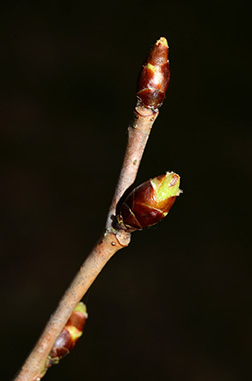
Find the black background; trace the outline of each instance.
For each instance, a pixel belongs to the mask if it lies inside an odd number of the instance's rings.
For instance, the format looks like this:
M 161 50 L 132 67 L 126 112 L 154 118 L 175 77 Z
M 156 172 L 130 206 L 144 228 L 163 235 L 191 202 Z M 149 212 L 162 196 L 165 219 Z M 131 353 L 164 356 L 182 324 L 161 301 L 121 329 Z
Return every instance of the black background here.
M 156 227 L 133 235 L 130 247 L 116 254 L 97 279 L 86 297 L 89 315 L 84 335 L 72 353 L 47 373 L 46 380 L 100 380 L 237 381 L 250 380 L 252 351 L 251 294 L 251 225 L 249 212 L 251 180 L 252 139 L 249 120 L 251 104 L 251 47 L 249 40 L 251 17 L 245 1 L 214 1 L 210 2 L 188 1 L 67 2 L 43 2 L 3 1 L 1 5 L 1 96 L 0 129 L 1 185 L 0 189 L 1 313 L 1 380 L 11 380 L 31 349 L 60 298 L 102 230 L 120 168 L 127 136 L 126 131 L 133 114 L 136 80 L 142 63 L 150 48 L 160 36 L 166 36 L 170 46 L 171 81 L 166 100 L 154 125 L 137 178 L 137 184 L 170 169 L 180 174 L 183 193 L 176 202 L 169 216 Z

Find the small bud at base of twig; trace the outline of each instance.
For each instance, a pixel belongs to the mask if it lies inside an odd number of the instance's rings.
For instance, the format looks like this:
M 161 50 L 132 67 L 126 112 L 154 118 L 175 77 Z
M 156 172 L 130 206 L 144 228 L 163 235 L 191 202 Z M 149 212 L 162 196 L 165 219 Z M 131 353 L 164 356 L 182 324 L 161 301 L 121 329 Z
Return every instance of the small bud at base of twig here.
M 86 307 L 84 303 L 80 302 L 76 307 L 60 334 L 56 340 L 53 347 L 50 352 L 48 356 L 47 362 L 45 368 L 45 370 L 51 366 L 58 363 L 61 359 L 67 355 L 75 346 L 77 342 L 82 335 L 85 323 L 88 316 L 87 313 Z

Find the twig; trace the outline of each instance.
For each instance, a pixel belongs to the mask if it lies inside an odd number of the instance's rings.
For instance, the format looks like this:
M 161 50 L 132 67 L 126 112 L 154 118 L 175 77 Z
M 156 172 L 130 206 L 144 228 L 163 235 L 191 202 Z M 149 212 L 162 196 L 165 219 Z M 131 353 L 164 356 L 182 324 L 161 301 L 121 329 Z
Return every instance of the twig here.
M 115 213 L 117 204 L 120 199 L 125 191 L 134 183 L 138 170 L 145 147 L 153 124 L 155 120 L 158 115 L 158 111 L 154 112 L 152 109 L 148 109 L 144 107 L 135 106 L 135 115 L 133 123 L 129 126 L 128 131 L 128 141 L 124 158 L 118 182 L 115 191 L 111 206 L 107 218 L 106 229 L 109 230 L 111 225 L 111 220 Z
M 166 80 L 165 90 L 158 85 L 159 89 L 154 90 L 146 85 L 150 69 L 152 75 L 156 75 L 156 83 L 160 78 L 160 71 L 153 74 L 155 67 L 148 67 L 149 59 L 143 69 L 142 73 L 147 70 L 148 74 L 144 73 L 140 79 L 138 90 L 138 102 L 135 108 L 135 115 L 134 120 L 128 131 L 128 141 L 124 159 L 119 179 L 108 215 L 107 219 L 105 232 L 99 240 L 84 262 L 69 288 L 68 288 L 60 302 L 55 312 L 51 317 L 42 334 L 34 348 L 24 364 L 20 372 L 15 379 L 17 381 L 32 381 L 39 380 L 43 377 L 45 364 L 49 353 L 55 341 L 62 330 L 77 304 L 82 298 L 110 258 L 119 250 L 127 246 L 130 241 L 130 233 L 122 229 L 114 229 L 112 222 L 116 209 L 117 204 L 123 194 L 135 180 L 144 150 L 153 124 L 158 114 L 158 109 L 162 103 L 169 79 L 166 71 L 164 75 Z M 148 57 L 153 59 L 154 51 L 157 58 L 163 60 L 162 55 L 166 56 L 167 66 L 168 47 L 165 38 L 161 38 L 155 45 Z M 154 92 L 154 104 L 152 98 L 146 96 L 146 87 L 149 92 Z

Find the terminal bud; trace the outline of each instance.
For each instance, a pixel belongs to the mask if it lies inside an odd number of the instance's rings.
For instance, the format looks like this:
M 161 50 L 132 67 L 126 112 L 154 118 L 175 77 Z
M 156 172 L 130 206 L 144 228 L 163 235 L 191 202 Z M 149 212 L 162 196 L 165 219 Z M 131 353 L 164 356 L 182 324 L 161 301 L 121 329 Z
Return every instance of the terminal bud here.
M 153 109 L 156 113 L 161 106 L 165 98 L 165 95 L 169 84 L 170 78 L 170 70 L 168 58 L 168 53 L 169 49 L 167 41 L 164 37 L 161 37 L 156 43 L 153 48 L 149 54 L 140 74 L 137 90 L 138 106 L 142 106 Z

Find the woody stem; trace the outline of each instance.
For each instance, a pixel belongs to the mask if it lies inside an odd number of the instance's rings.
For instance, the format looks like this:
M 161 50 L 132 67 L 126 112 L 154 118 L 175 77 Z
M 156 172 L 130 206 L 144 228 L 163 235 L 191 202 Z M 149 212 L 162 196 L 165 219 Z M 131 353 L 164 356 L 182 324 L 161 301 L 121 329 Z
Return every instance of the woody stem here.
M 154 113 L 152 110 L 141 107 L 139 110 L 136 106 L 135 118 L 133 123 L 129 128 L 128 141 L 124 160 L 113 200 L 108 215 L 106 227 L 106 232 L 98 242 L 90 253 L 59 303 L 57 309 L 51 317 L 38 341 L 15 380 L 18 381 L 34 381 L 39 379 L 43 376 L 45 363 L 48 355 L 55 341 L 78 303 L 83 297 L 89 288 L 110 258 L 119 250 L 127 246 L 130 241 L 130 234 L 122 231 L 115 231 L 112 227 L 112 222 L 111 218 L 115 213 L 117 203 L 122 195 L 129 186 L 134 182 L 149 135 L 151 128 L 158 113 Z
M 162 56 L 167 65 L 163 69 L 163 76 L 158 75 L 158 81 L 161 77 L 161 83 L 160 92 L 151 88 L 146 90 L 144 96 L 135 108 L 135 115 L 134 120 L 128 131 L 128 141 L 124 159 L 113 199 L 108 214 L 105 232 L 90 253 L 62 298 L 58 305 L 57 309 L 51 317 L 37 343 L 24 364 L 20 372 L 15 379 L 17 381 L 37 381 L 41 379 L 45 373 L 45 366 L 48 355 L 57 338 L 77 305 L 110 258 L 119 250 L 127 246 L 130 241 L 130 233 L 122 230 L 116 230 L 112 225 L 113 217 L 115 214 L 117 204 L 123 194 L 135 180 L 144 150 L 153 124 L 158 114 L 158 108 L 161 106 L 168 83 L 168 46 L 165 39 L 161 38 L 155 45 L 149 57 L 155 64 L 155 58 L 159 66 Z M 146 85 L 147 81 L 152 81 L 155 70 L 152 74 L 148 68 L 147 73 L 143 74 L 141 84 Z M 162 98 L 155 99 L 158 93 Z M 153 99 L 154 102 L 148 103 Z
M 135 111 L 133 123 L 128 127 L 128 140 L 127 144 L 124 158 L 121 170 L 118 181 L 112 201 L 108 214 L 107 219 L 106 225 L 106 229 L 109 230 L 111 226 L 111 221 L 113 217 L 116 213 L 116 207 L 120 199 L 124 193 L 135 181 L 145 147 L 147 143 L 150 132 L 153 124 L 158 115 L 158 111 L 154 111 L 151 109 L 141 106 L 136 106 Z

